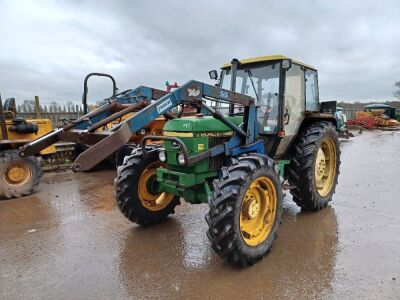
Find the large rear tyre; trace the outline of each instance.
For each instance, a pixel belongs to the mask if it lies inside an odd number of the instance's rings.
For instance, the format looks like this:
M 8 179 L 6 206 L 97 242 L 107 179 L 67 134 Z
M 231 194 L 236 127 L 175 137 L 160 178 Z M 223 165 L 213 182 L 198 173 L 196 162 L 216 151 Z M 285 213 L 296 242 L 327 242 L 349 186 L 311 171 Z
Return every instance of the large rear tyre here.
M 212 248 L 225 260 L 236 265 L 245 266 L 253 264 L 269 252 L 277 235 L 277 231 L 281 221 L 283 206 L 283 200 L 281 184 L 272 159 L 262 155 L 252 154 L 238 158 L 230 167 L 222 169 L 220 177 L 213 182 L 214 190 L 209 200 L 210 209 L 205 218 L 209 227 L 207 235 L 212 244 Z
M 332 199 L 338 179 L 340 163 L 340 153 L 338 135 L 333 123 L 320 121 L 313 124 L 302 132 L 296 142 L 293 148 L 293 156 L 289 168 L 289 183 L 296 187 L 291 190 L 294 202 L 302 208 L 306 210 L 318 211 L 326 206 Z
M 7 150 L 0 152 L 0 198 L 7 199 L 16 198 L 29 195 L 36 191 L 43 173 L 39 161 L 34 156 L 20 157 L 17 150 Z
M 148 151 L 146 156 L 143 156 L 142 148 L 135 148 L 130 156 L 126 156 L 122 166 L 118 167 L 117 176 L 115 180 L 116 198 L 117 206 L 127 219 L 143 227 L 154 225 L 166 219 L 169 215 L 174 213 L 174 209 L 176 205 L 180 204 L 179 197 L 165 192 L 159 193 L 156 190 L 157 183 L 156 180 L 156 169 L 162 165 L 158 158 L 158 149 L 154 147 Z

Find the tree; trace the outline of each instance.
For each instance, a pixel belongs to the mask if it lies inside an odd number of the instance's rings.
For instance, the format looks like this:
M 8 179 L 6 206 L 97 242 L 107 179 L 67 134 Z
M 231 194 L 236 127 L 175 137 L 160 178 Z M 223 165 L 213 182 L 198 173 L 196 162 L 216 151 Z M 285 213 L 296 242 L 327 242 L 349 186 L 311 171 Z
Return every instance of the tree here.
M 398 82 L 395 82 L 394 86 L 396 87 L 396 90 L 393 92 L 394 96 L 398 98 L 399 100 L 400 98 L 400 81 L 396 81 Z
M 71 101 L 67 101 L 66 103 L 66 107 L 69 112 L 74 111 L 75 106 L 73 102 Z
M 48 110 L 51 112 L 58 112 L 59 110 L 59 106 L 57 102 L 55 101 L 51 101 L 49 105 L 48 106 Z
M 33 100 L 24 100 L 22 105 L 21 106 L 21 107 L 24 112 L 33 112 L 35 107 L 35 101 Z

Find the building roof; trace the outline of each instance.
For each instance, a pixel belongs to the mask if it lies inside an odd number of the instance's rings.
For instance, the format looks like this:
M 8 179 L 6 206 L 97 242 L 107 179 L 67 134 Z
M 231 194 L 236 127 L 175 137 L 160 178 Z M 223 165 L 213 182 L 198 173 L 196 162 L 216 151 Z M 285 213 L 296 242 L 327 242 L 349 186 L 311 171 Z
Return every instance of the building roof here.
M 241 64 L 249 64 L 262 62 L 273 61 L 277 61 L 281 60 L 290 59 L 289 58 L 283 55 L 269 55 L 265 56 L 262 56 L 250 58 L 242 59 L 239 60 Z M 292 59 L 292 62 L 311 69 L 316 70 L 316 68 L 301 62 L 297 60 Z M 229 63 L 225 63 L 222 67 L 222 69 L 227 68 L 231 66 L 231 62 L 227 62 Z

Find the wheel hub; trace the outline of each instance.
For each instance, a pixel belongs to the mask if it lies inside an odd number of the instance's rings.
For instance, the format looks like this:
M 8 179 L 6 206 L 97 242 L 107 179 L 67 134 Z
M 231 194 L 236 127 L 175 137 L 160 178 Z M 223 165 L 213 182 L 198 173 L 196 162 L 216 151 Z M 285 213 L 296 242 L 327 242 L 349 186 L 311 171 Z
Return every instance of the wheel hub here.
M 148 166 L 142 173 L 139 179 L 138 186 L 138 192 L 139 198 L 143 206 L 147 209 L 151 211 L 158 211 L 164 209 L 172 200 L 174 196 L 171 194 L 164 192 L 161 193 L 157 192 L 156 171 L 161 164 L 156 161 Z
M 7 184 L 15 186 L 20 186 L 24 184 L 30 180 L 32 176 L 32 172 L 30 168 L 24 164 L 20 163 L 12 163 L 6 170 L 4 174 L 4 180 Z
M 317 159 L 316 168 L 317 176 L 321 178 L 325 172 L 326 166 L 325 154 L 324 153 L 322 149 L 321 148 L 318 150 Z
M 316 189 L 320 196 L 324 197 L 328 195 L 331 191 L 336 177 L 336 146 L 331 138 L 325 138 L 322 142 L 319 148 L 316 156 L 315 165 L 315 181 Z
M 246 206 L 247 206 L 245 210 L 246 216 L 249 220 L 254 219 L 258 216 L 260 209 L 260 205 L 259 201 L 252 196 L 250 196 L 250 199 L 246 202 Z
M 252 182 L 248 188 L 244 197 L 243 200 L 240 213 L 240 228 L 242 237 L 246 244 L 250 246 L 257 246 L 267 239 L 270 232 L 273 226 L 276 212 L 277 198 L 275 187 L 272 181 L 267 177 L 259 177 Z

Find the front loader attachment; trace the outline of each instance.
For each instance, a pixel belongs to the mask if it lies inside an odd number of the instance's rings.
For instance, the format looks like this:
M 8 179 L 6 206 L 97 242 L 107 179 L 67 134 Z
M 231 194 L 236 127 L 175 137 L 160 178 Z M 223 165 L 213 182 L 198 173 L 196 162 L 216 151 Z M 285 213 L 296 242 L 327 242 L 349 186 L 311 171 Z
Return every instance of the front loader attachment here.
M 72 170 L 75 172 L 88 170 L 92 168 L 104 159 L 108 157 L 118 150 L 124 145 L 127 144 L 132 136 L 132 133 L 127 123 L 125 122 L 119 126 L 118 130 L 114 131 L 99 142 L 85 151 L 79 155 L 75 161 L 72 166 Z
M 113 96 L 108 99 L 108 103 L 76 120 L 72 121 L 61 127 L 31 142 L 26 144 L 20 148 L 20 155 L 24 157 L 38 154 L 42 150 L 60 141 L 71 142 L 88 145 L 94 145 L 105 139 L 108 147 L 102 147 L 101 151 L 96 150 L 96 154 L 83 165 L 84 169 L 79 168 L 82 164 L 77 164 L 73 166 L 73 170 L 88 170 L 120 148 L 120 147 L 128 142 L 133 133 L 126 131 L 123 138 L 118 139 L 123 122 L 110 129 L 106 126 L 114 121 L 118 120 L 130 113 L 139 111 L 149 105 L 152 100 L 156 100 L 167 94 L 167 92 L 160 90 L 142 86 L 133 90 L 129 90 Z M 93 155 L 91 148 L 81 154 L 82 158 L 78 160 L 87 159 L 87 155 Z M 118 140 L 117 144 L 114 143 L 108 144 L 109 139 L 107 139 L 111 135 Z
M 221 120 L 238 133 L 241 139 L 248 143 L 254 140 L 257 135 L 255 126 L 247 126 L 245 131 L 229 122 L 218 112 L 205 105 L 203 99 L 213 99 L 248 106 L 254 102 L 253 98 L 214 86 L 192 80 L 170 93 L 146 87 L 142 87 L 119 94 L 109 99 L 109 103 L 75 121 L 71 122 L 51 133 L 20 148 L 20 156 L 33 155 L 57 141 L 66 141 L 89 145 L 93 145 L 89 149 L 79 155 L 71 167 L 75 171 L 86 171 L 121 148 L 128 142 L 132 136 L 139 135 L 141 130 L 162 115 L 168 119 L 176 117 L 169 112 L 181 104 L 183 110 L 183 105 L 188 105 L 196 108 Z M 98 129 L 130 112 L 135 112 L 134 115 L 123 121 L 113 128 L 102 131 Z M 252 116 L 255 112 L 255 107 L 249 112 Z M 245 124 L 249 123 L 245 120 Z

